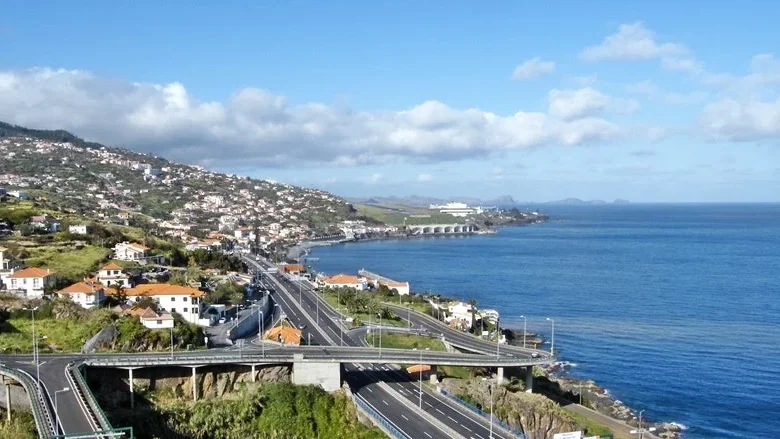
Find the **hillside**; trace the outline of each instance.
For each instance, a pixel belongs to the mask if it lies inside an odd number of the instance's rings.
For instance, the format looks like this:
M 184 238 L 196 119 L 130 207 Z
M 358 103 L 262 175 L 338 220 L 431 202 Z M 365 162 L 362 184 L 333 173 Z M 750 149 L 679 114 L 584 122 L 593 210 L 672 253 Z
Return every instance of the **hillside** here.
M 427 207 L 432 204 L 437 205 L 445 204 L 449 202 L 459 202 L 467 204 L 470 206 L 506 206 L 518 204 L 510 195 L 505 195 L 492 199 L 487 200 L 471 197 L 457 196 L 446 199 L 414 195 L 400 197 L 396 196 L 384 197 L 378 196 L 363 198 L 350 198 L 349 201 L 356 204 L 373 205 L 399 205 L 415 207 Z
M 148 224 L 170 235 L 183 235 L 184 231 L 196 234 L 198 230 L 220 230 L 231 234 L 241 225 L 271 227 L 291 238 L 326 232 L 337 222 L 350 216 L 355 210 L 345 200 L 323 191 L 210 171 L 197 166 L 174 163 L 163 158 L 85 141 L 68 132 L 29 129 L 0 122 L 0 188 L 22 198 L 28 197 L 49 208 L 111 222 Z

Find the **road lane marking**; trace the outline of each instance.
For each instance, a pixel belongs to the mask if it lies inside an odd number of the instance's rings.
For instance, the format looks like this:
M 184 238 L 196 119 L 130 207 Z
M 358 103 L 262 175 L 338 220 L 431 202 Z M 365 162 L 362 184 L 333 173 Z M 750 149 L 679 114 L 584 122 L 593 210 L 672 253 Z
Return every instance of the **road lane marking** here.
M 447 415 L 448 418 L 452 421 L 458 424 L 461 424 L 458 421 L 451 417 L 452 416 Z
M 425 432 L 424 433 L 427 437 L 432 438 L 432 437 L 429 433 Z
M 389 404 L 384 400 L 381 401 L 387 406 L 389 406 Z
M 405 416 L 406 415 L 401 414 L 401 417 L 408 421 L 410 420 Z
M 373 393 L 373 390 L 369 387 L 365 388 L 370 392 Z
M 444 412 L 437 408 L 436 407 L 436 411 L 437 411 L 443 415 L 445 414 Z

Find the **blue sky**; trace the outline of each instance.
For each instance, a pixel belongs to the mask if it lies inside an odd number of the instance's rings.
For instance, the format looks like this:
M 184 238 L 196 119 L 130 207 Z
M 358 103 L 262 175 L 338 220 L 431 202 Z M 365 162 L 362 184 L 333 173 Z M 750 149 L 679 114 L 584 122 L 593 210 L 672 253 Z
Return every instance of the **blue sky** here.
M 66 128 L 84 137 L 214 169 L 321 188 L 346 196 L 388 195 L 475 196 L 489 198 L 507 193 L 519 200 L 543 201 L 568 197 L 654 201 L 777 201 L 780 187 L 780 52 L 780 33 L 773 19 L 780 14 L 780 5 L 765 1 L 734 9 L 725 2 L 382 2 L 229 2 L 225 5 L 138 2 L 120 6 L 110 2 L 28 2 L 5 4 L 0 22 L 0 120 L 41 128 Z

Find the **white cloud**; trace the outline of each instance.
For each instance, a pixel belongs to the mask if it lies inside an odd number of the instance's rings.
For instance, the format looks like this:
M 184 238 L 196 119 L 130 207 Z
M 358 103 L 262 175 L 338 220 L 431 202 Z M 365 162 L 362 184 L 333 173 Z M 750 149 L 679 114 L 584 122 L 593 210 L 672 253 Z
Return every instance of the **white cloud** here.
M 551 61 L 544 61 L 538 57 L 535 57 L 524 62 L 516 67 L 513 72 L 512 78 L 516 80 L 527 80 L 536 78 L 542 75 L 551 73 L 555 71 L 555 63 Z
M 780 139 L 780 97 L 773 101 L 763 101 L 755 100 L 739 101 L 732 99 L 724 99 L 706 106 L 699 122 L 702 128 L 709 137 L 716 140 L 739 141 L 754 141 L 759 140 Z
M 608 96 L 590 87 L 586 87 L 578 90 L 563 90 L 553 89 L 548 93 L 549 113 L 564 120 L 571 120 L 596 115 L 608 110 L 623 113 L 631 113 L 635 111 L 639 108 L 639 104 L 634 100 L 616 98 Z
M 501 167 L 496 167 L 492 170 L 492 174 L 495 176 L 500 176 L 504 174 L 504 169 Z
M 598 77 L 597 74 L 590 74 L 592 75 L 580 76 L 574 77 L 574 81 L 578 86 L 583 87 L 587 87 L 595 85 L 598 81 Z
M 383 179 L 383 175 L 380 173 L 374 173 L 368 178 L 368 182 L 372 184 L 375 184 L 379 182 Z
M 704 70 L 701 64 L 696 60 L 692 58 L 664 57 L 662 60 L 662 67 L 667 70 L 674 71 L 679 71 L 689 73 L 693 75 L 697 75 L 703 72 Z
M 579 55 L 581 59 L 588 61 L 615 60 L 643 60 L 684 55 L 688 52 L 684 45 L 673 43 L 660 43 L 656 41 L 656 34 L 644 27 L 640 21 L 630 24 L 622 24 L 616 33 L 608 36 L 598 45 L 587 47 L 581 51 Z
M 417 176 L 417 181 L 420 182 L 428 182 L 433 180 L 433 176 L 430 174 L 426 173 L 422 173 Z
M 625 88 L 626 92 L 631 94 L 649 96 L 655 96 L 659 91 L 658 87 L 652 81 L 648 80 L 643 81 L 634 83 L 626 85 Z
M 674 105 L 689 105 L 700 104 L 704 102 L 709 98 L 710 94 L 702 91 L 691 91 L 693 92 L 683 93 L 672 92 L 664 94 L 664 101 L 669 104 Z
M 31 127 L 70 130 L 83 137 L 108 144 L 129 146 L 138 151 L 158 154 L 181 162 L 202 164 L 214 167 L 320 165 L 350 166 L 398 161 L 419 162 L 448 161 L 471 157 L 482 157 L 501 151 L 557 144 L 571 145 L 613 139 L 620 133 L 619 127 L 606 120 L 590 117 L 576 120 L 576 113 L 586 117 L 591 111 L 559 111 L 554 114 L 518 111 L 513 114 L 501 115 L 475 108 L 459 110 L 437 101 L 429 101 L 405 110 L 386 112 L 359 112 L 348 108 L 317 103 L 292 104 L 283 96 L 255 88 L 241 89 L 224 102 L 205 102 L 192 95 L 182 83 L 158 84 L 138 83 L 98 77 L 88 72 L 73 70 L 56 70 L 43 68 L 18 71 L 0 71 L 0 120 Z

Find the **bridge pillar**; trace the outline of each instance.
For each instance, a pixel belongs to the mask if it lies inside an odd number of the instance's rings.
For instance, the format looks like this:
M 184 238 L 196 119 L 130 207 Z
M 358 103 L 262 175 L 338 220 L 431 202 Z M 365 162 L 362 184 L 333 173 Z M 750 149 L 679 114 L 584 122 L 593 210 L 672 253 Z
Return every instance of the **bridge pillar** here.
M 503 384 L 504 382 L 504 368 L 502 367 L 498 367 L 497 370 L 496 376 L 496 380 L 498 384 Z
M 128 370 L 129 374 L 128 385 L 129 383 L 130 400 L 130 404 L 132 410 L 134 407 L 134 397 L 133 376 L 133 370 L 134 369 L 130 368 Z
M 192 370 L 192 380 L 191 378 L 192 385 L 193 397 L 193 401 L 197 401 L 198 397 L 197 388 L 197 382 L 196 375 L 197 367 L 193 365 Z
M 341 364 L 336 362 L 293 362 L 293 374 L 292 379 L 294 385 L 319 385 L 326 391 L 330 392 L 338 390 L 341 386 Z
M 528 393 L 532 393 L 533 391 L 533 366 L 527 366 L 526 369 L 526 392 Z
M 251 381 L 254 382 L 256 381 L 256 368 L 254 364 L 252 364 L 251 367 Z
M 11 401 L 10 386 L 10 382 L 5 379 L 4 378 L 6 401 L 7 417 L 7 421 L 10 422 L 11 420 Z

